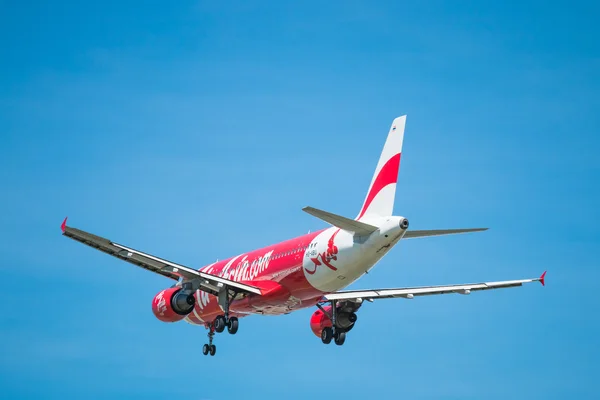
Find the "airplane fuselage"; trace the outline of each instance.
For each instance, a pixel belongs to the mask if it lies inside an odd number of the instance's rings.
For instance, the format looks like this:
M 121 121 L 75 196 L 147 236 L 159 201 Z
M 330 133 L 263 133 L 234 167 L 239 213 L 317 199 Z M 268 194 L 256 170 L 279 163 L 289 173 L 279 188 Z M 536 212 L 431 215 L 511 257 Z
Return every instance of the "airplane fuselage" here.
M 248 283 L 268 290 L 267 294 L 259 295 L 249 294 L 241 298 L 237 298 L 231 302 L 230 312 L 239 317 L 251 314 L 273 315 L 286 314 L 298 309 L 314 306 L 322 297 L 324 293 L 332 292 L 345 288 L 371 269 L 402 237 L 406 230 L 400 227 L 403 217 L 392 217 L 364 219 L 366 223 L 379 227 L 377 231 L 365 236 L 358 236 L 350 232 L 333 227 L 304 235 L 282 242 L 223 260 L 201 268 L 200 271 L 235 281 Z M 216 296 L 198 290 L 195 294 L 196 302 L 193 311 L 184 319 L 190 324 L 209 325 L 218 315 L 222 315 L 223 311 Z

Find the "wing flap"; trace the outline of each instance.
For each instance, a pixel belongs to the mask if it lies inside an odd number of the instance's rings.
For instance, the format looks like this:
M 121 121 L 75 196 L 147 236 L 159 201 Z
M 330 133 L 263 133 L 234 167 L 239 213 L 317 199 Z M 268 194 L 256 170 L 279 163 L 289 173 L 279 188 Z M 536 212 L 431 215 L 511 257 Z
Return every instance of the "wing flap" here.
M 346 291 L 331 293 L 323 296 L 327 300 L 338 300 L 359 299 L 370 300 L 388 298 L 404 298 L 411 299 L 416 296 L 420 296 L 446 294 L 456 293 L 466 295 L 473 291 L 497 289 L 522 286 L 523 284 L 538 281 L 544 285 L 545 275 L 545 271 L 540 278 L 517 280 L 477 283 L 439 286 L 416 287 L 408 288 L 362 290 Z

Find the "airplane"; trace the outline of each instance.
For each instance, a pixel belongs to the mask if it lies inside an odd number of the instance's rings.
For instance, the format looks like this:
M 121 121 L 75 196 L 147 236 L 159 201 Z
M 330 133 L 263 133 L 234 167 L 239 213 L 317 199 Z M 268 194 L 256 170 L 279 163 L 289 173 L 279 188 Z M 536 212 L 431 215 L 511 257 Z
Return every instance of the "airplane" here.
M 69 226 L 66 217 L 61 226 L 63 235 L 125 261 L 176 281 L 153 298 L 152 310 L 157 319 L 164 322 L 175 322 L 183 320 L 191 324 L 203 326 L 208 330 L 208 341 L 201 350 L 204 355 L 214 356 L 217 350 L 213 340 L 215 333 L 227 331 L 234 335 L 239 329 L 239 318 L 251 315 L 279 315 L 310 307 L 317 307 L 310 319 L 310 329 L 325 344 L 343 345 L 347 334 L 356 324 L 358 311 L 364 302 L 390 298 L 412 299 L 419 296 L 446 294 L 469 294 L 476 291 L 515 287 L 538 281 L 545 287 L 545 271 L 539 278 L 451 285 L 376 289 L 343 290 L 372 269 L 400 240 L 483 231 L 488 228 L 410 230 L 407 217 L 393 215 L 393 209 L 405 128 L 406 115 L 393 120 L 382 152 L 366 196 L 358 215 L 353 219 L 311 207 L 303 207 L 304 211 L 332 226 L 327 228 L 219 261 L 199 268 L 181 265 Z

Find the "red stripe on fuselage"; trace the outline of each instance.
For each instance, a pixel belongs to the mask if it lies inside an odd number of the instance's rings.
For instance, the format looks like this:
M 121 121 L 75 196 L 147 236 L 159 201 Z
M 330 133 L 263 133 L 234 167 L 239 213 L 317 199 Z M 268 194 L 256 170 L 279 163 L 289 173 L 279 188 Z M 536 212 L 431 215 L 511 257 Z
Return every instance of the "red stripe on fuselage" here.
M 365 213 L 376 196 L 385 187 L 391 184 L 397 183 L 401 153 L 398 153 L 388 160 L 382 168 L 376 178 L 368 194 L 362 209 L 357 219 L 360 219 Z
M 284 298 L 269 296 L 250 295 L 231 304 L 232 315 L 242 317 L 248 313 L 280 314 L 296 309 L 313 306 L 322 297 L 322 292 L 312 287 L 306 279 L 303 269 L 303 261 L 306 249 L 317 235 L 323 231 L 320 230 L 273 245 L 218 262 L 202 268 L 202 271 L 229 279 L 244 282 L 246 277 L 252 276 L 253 280 L 245 282 L 252 285 L 254 281 L 266 280 L 274 282 L 282 286 L 290 294 Z M 212 322 L 217 315 L 223 314 L 215 296 L 204 294 L 204 301 L 196 302 L 195 309 L 204 322 Z M 271 252 L 271 257 L 268 262 L 263 268 L 259 268 L 254 262 L 267 254 Z M 271 309 L 264 309 L 265 305 Z M 189 318 L 195 322 L 196 318 Z

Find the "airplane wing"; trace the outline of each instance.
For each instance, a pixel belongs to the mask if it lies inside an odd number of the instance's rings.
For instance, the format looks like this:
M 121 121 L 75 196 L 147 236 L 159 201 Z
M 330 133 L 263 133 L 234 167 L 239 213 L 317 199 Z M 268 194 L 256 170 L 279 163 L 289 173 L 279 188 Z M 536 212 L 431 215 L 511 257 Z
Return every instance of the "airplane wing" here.
M 454 229 L 432 230 L 409 230 L 404 234 L 403 239 L 418 238 L 422 237 L 437 236 L 455 234 L 484 231 L 489 228 L 469 228 L 467 229 Z
M 261 295 L 261 290 L 257 287 L 233 281 L 199 271 L 189 267 L 174 263 L 170 261 L 153 256 L 116 243 L 109 240 L 78 229 L 66 226 L 66 218 L 61 226 L 63 235 L 106 253 L 110 255 L 153 272 L 157 273 L 172 279 L 178 280 L 180 277 L 189 280 L 198 279 L 201 290 L 217 295 L 220 288 L 226 287 L 239 292 L 244 292 L 257 294 Z
M 466 284 L 439 286 L 432 286 L 405 288 L 366 290 L 341 291 L 324 295 L 325 300 L 341 300 L 358 299 L 369 300 L 389 298 L 404 298 L 411 299 L 417 296 L 435 295 L 456 293 L 466 295 L 474 291 L 497 289 L 521 286 L 525 283 L 535 282 L 539 281 L 543 285 L 545 285 L 545 279 L 546 271 L 538 278 L 519 280 L 490 282 Z

